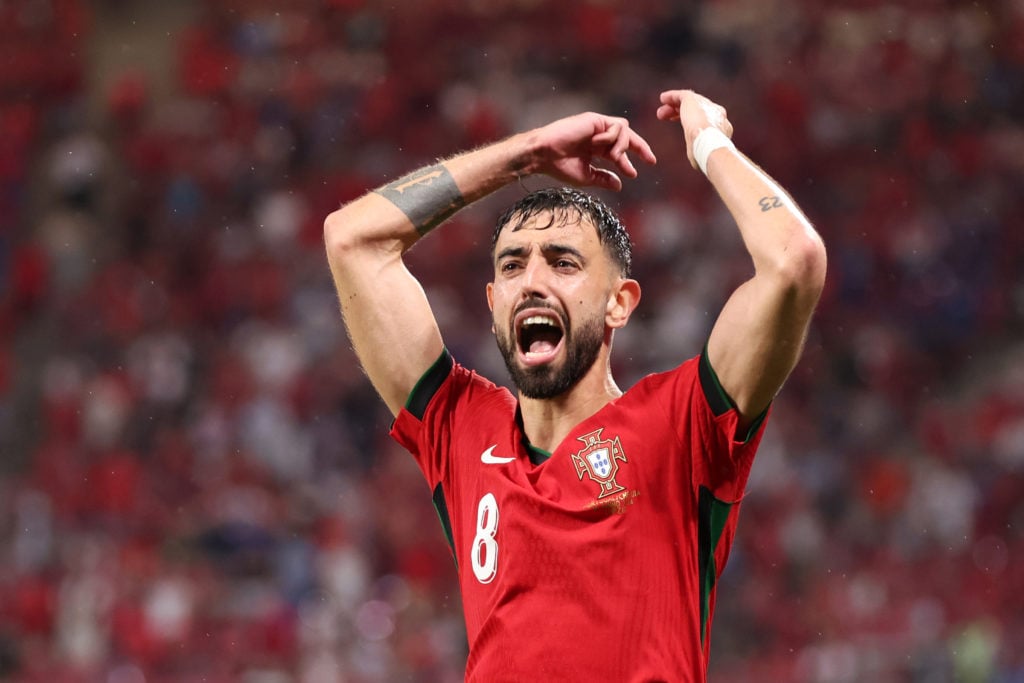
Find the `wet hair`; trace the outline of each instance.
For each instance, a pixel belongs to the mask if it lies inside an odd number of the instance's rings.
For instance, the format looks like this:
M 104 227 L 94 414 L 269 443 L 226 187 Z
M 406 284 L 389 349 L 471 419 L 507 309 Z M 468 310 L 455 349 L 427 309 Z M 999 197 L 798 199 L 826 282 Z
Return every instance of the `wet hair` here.
M 507 227 L 513 232 L 519 230 L 531 219 L 545 212 L 550 212 L 550 219 L 546 225 L 534 226 L 539 229 L 548 229 L 558 221 L 589 219 L 596 228 L 599 240 L 604 246 L 608 254 L 618 266 L 622 276 L 628 277 L 631 269 L 632 251 L 629 235 L 619 216 L 601 200 L 574 188 L 566 187 L 553 187 L 535 191 L 527 195 L 508 208 L 497 220 L 491 242 L 491 254 L 493 258 L 498 238 L 502 230 Z

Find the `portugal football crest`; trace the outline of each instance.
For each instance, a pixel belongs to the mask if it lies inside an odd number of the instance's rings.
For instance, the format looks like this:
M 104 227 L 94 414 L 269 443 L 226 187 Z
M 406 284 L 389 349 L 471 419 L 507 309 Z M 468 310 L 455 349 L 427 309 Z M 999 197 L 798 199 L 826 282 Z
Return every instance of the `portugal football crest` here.
M 576 438 L 585 444 L 584 448 L 571 456 L 580 480 L 587 475 L 601 487 L 598 499 L 604 498 L 624 490 L 615 480 L 619 467 L 619 462 L 628 462 L 617 436 L 612 440 L 601 440 L 602 427 L 592 432 Z

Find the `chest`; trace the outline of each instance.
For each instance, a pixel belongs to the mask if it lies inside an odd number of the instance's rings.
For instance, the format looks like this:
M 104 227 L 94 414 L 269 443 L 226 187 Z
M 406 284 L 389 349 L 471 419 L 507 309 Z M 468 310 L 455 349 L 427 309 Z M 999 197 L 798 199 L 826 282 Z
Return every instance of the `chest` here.
M 451 476 L 447 485 L 454 546 L 464 590 L 492 584 L 555 585 L 572 586 L 571 576 L 580 576 L 580 557 L 596 568 L 614 566 L 622 557 L 647 557 L 653 548 L 671 548 L 690 521 L 688 457 L 669 427 L 640 421 L 613 418 L 580 425 L 547 457 L 528 448 L 514 420 L 469 431 L 452 441 Z

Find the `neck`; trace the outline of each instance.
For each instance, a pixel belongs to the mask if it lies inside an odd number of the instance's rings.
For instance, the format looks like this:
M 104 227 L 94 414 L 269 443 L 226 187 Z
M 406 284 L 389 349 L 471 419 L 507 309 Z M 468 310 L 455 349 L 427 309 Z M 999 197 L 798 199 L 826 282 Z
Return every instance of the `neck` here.
M 592 415 L 613 400 L 622 395 L 611 374 L 607 349 L 605 349 L 581 380 L 565 393 L 551 399 L 534 399 L 519 395 L 520 408 L 525 432 L 529 441 L 533 446 L 552 452 L 576 425 Z

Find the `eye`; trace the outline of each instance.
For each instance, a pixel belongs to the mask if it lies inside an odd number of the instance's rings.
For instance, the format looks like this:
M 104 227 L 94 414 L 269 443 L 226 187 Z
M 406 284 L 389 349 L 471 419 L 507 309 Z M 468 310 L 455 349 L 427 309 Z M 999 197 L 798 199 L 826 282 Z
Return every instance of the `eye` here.
M 505 273 L 510 273 L 516 270 L 520 267 L 519 263 L 512 261 L 506 261 L 500 265 L 500 272 Z
M 565 258 L 560 258 L 555 261 L 554 266 L 556 269 L 563 270 L 574 270 L 578 269 L 577 264 L 573 261 L 569 259 Z

